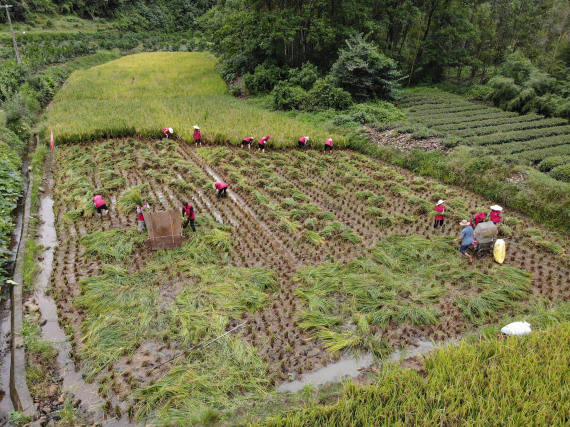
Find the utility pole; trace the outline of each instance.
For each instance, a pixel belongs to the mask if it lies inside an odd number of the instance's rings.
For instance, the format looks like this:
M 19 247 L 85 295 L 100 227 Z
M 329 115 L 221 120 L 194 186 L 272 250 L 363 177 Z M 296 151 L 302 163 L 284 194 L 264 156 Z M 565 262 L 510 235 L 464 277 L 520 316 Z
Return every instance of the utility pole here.
M 6 10 L 7 17 L 13 41 L 14 50 L 18 65 L 21 66 L 21 61 L 17 44 L 9 12 L 9 8 L 14 7 L 11 5 L 0 5 L 1 8 L 5 8 Z

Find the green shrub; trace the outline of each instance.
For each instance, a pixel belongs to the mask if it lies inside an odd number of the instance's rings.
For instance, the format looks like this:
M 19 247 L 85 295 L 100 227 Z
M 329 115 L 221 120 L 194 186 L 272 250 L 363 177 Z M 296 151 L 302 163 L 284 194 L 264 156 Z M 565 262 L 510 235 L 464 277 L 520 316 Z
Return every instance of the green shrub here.
M 520 93 L 521 89 L 516 83 L 515 85 L 514 79 L 506 77 L 500 76 L 496 76 L 491 79 L 488 84 L 493 90 L 490 99 L 497 105 L 502 107 L 505 106 L 508 101 L 516 97 Z
M 361 124 L 374 124 L 378 125 L 396 122 L 405 119 L 405 114 L 399 109 L 391 103 L 384 101 L 377 101 L 352 105 L 345 113 L 335 118 L 333 122 L 336 125 L 343 125 L 349 122 L 353 122 Z
M 346 47 L 339 50 L 338 58 L 331 68 L 331 75 L 335 80 L 336 84 L 350 93 L 355 99 L 360 100 L 374 99 L 378 98 L 387 100 L 394 99 L 396 91 L 399 87 L 400 75 L 395 61 L 382 53 L 377 46 L 366 41 L 362 35 L 354 35 L 346 40 Z
M 276 84 L 272 92 L 273 106 L 276 109 L 282 110 L 303 109 L 307 102 L 307 93 L 301 86 L 295 86 L 283 81 Z
M 257 65 L 253 74 L 249 74 L 244 75 L 244 81 L 246 89 L 253 94 L 265 93 L 271 91 L 276 84 L 283 76 L 283 70 L 277 66 L 273 65 Z
M 352 104 L 352 99 L 350 94 L 346 91 L 334 85 L 330 79 L 324 79 L 322 78 L 317 80 L 313 86 L 309 91 L 307 95 L 307 108 L 311 110 L 319 110 L 333 108 L 333 109 L 342 110 L 348 107 Z
M 558 180 L 566 182 L 570 182 L 570 163 L 554 167 L 550 172 L 549 175 Z
M 319 73 L 317 67 L 309 62 L 304 63 L 300 69 L 293 69 L 289 70 L 289 76 L 288 81 L 291 85 L 298 86 L 302 87 L 303 89 L 308 90 L 312 87 L 319 77 Z
M 548 172 L 554 168 L 565 164 L 570 163 L 570 156 L 552 156 L 544 159 L 538 165 L 538 169 L 543 172 Z

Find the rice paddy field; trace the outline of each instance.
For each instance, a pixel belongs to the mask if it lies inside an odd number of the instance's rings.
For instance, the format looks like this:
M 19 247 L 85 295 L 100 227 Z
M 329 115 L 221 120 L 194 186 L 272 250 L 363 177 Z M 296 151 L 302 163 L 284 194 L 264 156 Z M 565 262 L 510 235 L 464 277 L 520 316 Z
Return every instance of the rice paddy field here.
M 481 104 L 471 102 L 460 96 L 436 90 L 419 89 L 406 92 L 401 103 L 410 119 L 418 122 L 438 132 L 455 136 L 464 144 L 480 147 L 484 154 L 496 155 L 517 162 L 534 165 L 554 178 L 563 181 L 570 182 L 570 125 L 566 119 L 556 118 L 547 118 L 533 114 L 520 115 L 514 112 L 508 112 Z
M 441 341 L 530 308 L 539 302 L 557 304 L 570 298 L 568 243 L 562 236 L 554 236 L 525 218 L 509 214 L 501 232 L 509 236 L 507 265 L 499 266 L 488 257 L 469 265 L 458 257 L 452 238 L 459 232 L 457 221 L 471 211 L 485 208 L 490 202 L 454 188 L 424 179 L 350 151 L 338 151 L 331 155 L 315 151 L 288 151 L 266 154 L 225 147 L 196 149 L 183 141 L 163 140 L 115 139 L 58 148 L 53 186 L 58 240 L 52 284 L 62 320 L 72 341 L 73 356 L 87 380 L 96 382 L 109 417 L 127 416 L 169 424 L 229 417 L 232 409 L 271 393 L 277 385 L 335 361 L 347 350 L 368 351 L 381 358 L 393 349 L 414 345 L 419 339 Z M 182 249 L 150 252 L 136 229 L 133 199 L 146 197 L 154 210 L 179 209 L 183 201 L 192 201 L 197 211 L 197 232 L 186 231 Z M 449 199 L 449 219 L 441 231 L 433 232 L 430 207 L 439 196 Z M 96 190 L 102 193 L 111 206 L 110 218 L 100 218 L 90 210 L 90 197 Z M 245 326 L 204 350 L 192 350 L 193 345 L 209 340 L 244 322 Z M 219 200 L 210 186 L 215 177 L 230 183 L 230 197 Z
M 58 141 L 76 142 L 106 136 L 120 136 L 136 134 L 147 136 L 158 136 L 163 127 L 172 127 L 177 135 L 188 140 L 192 138 L 193 125 L 197 124 L 201 127 L 203 139 L 209 142 L 224 142 L 240 143 L 244 137 L 251 136 L 258 139 L 267 134 L 271 135 L 270 146 L 276 147 L 295 145 L 300 135 L 310 135 L 314 142 L 323 145 L 326 138 L 333 137 L 336 143 L 342 145 L 346 139 L 338 129 L 303 123 L 285 115 L 273 112 L 229 95 L 222 79 L 215 71 L 216 58 L 208 53 L 196 52 L 156 52 L 128 56 L 88 70 L 75 72 L 64 87 L 56 94 L 53 105 L 47 110 L 47 120 Z
M 157 53 L 131 56 L 74 74 L 47 111 L 47 122 L 57 136 L 47 192 L 53 198 L 57 239 L 50 288 L 72 349 L 72 358 L 87 382 L 95 384 L 108 422 L 166 425 L 267 423 L 273 425 L 327 425 L 397 423 L 449 423 L 495 421 L 525 423 L 530 419 L 551 423 L 567 413 L 567 322 L 517 341 L 494 339 L 499 323 L 525 317 L 540 329 L 552 323 L 570 320 L 570 265 L 568 236 L 551 231 L 522 215 L 506 210 L 498 232 L 507 242 L 507 260 L 500 266 L 488 255 L 469 264 L 458 254 L 459 221 L 480 210 L 487 211 L 493 202 L 459 187 L 415 175 L 406 170 L 343 147 L 342 134 L 331 134 L 341 142 L 334 152 L 288 149 L 303 132 L 317 140 L 334 132 L 226 95 L 224 84 L 214 72 L 215 58 L 203 53 Z M 154 211 L 180 209 L 184 200 L 194 204 L 197 232 L 185 229 L 181 248 L 151 251 L 137 228 L 135 204 L 146 198 Z M 277 391 L 279 387 L 355 354 L 371 355 L 375 365 L 356 380 L 370 385 L 349 384 L 331 397 L 308 386 L 292 396 Z M 402 367 L 384 363 L 394 350 L 411 351 L 423 342 L 447 343 L 474 334 L 476 338 L 422 358 L 403 358 Z M 266 153 L 235 147 L 244 135 L 271 133 L 275 149 Z M 433 206 L 439 198 L 446 199 L 446 220 L 442 229 L 433 229 Z M 101 218 L 93 211 L 91 197 L 100 192 L 110 206 L 110 215 Z M 190 142 L 192 127 L 198 121 L 210 146 L 196 147 Z M 218 199 L 211 184 L 219 179 L 229 183 L 229 197 Z M 179 138 L 159 139 L 152 136 L 163 126 L 172 126 Z M 527 386 L 540 396 L 527 405 Z M 510 371 L 524 360 L 529 366 L 516 375 Z M 514 403 L 506 405 L 499 399 L 507 394 Z

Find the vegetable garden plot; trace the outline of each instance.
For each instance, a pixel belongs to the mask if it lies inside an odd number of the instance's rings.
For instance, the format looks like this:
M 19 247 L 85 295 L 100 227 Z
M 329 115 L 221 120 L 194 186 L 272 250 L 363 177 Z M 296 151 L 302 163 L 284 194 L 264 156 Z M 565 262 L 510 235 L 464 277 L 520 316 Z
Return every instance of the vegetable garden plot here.
M 272 384 L 326 364 L 344 348 L 366 348 L 381 354 L 386 345 L 403 346 L 417 338 L 442 339 L 470 328 L 474 323 L 496 319 L 532 298 L 555 300 L 570 298 L 567 242 L 507 213 L 509 242 L 507 262 L 517 287 L 500 286 L 501 294 L 493 293 L 490 284 L 500 280 L 503 269 L 486 258 L 469 267 L 460 261 L 449 235 L 459 233 L 458 220 L 492 204 L 475 196 L 348 151 L 336 151 L 331 155 L 313 151 L 277 151 L 266 153 L 224 147 L 195 149 L 186 143 L 169 140 L 112 140 L 57 149 L 54 195 L 59 240 L 52 282 L 63 322 L 72 338 L 73 354 L 87 378 L 97 381 L 110 413 L 126 412 L 145 418 L 157 413 L 173 422 L 173 413 L 183 413 L 190 419 L 209 407 L 227 409 L 272 388 Z M 146 197 L 155 210 L 180 209 L 183 200 L 192 202 L 197 212 L 197 234 L 187 230 L 182 248 L 169 251 L 150 252 L 136 229 L 135 202 Z M 190 346 L 212 338 L 245 321 L 243 329 L 204 352 L 184 353 Z M 442 232 L 434 233 L 431 214 L 437 198 L 448 199 L 447 220 Z M 91 198 L 95 191 L 101 192 L 110 206 L 110 218 L 100 218 L 93 213 Z M 231 195 L 218 200 L 211 186 L 214 175 L 230 184 Z M 423 261 L 408 272 L 400 269 L 419 256 Z M 357 287 L 340 287 L 338 279 L 348 278 Z M 328 289 L 325 295 L 317 291 L 324 276 Z M 422 280 L 434 270 L 438 276 L 434 282 Z M 353 327 L 358 339 L 346 339 Z M 377 285 L 389 279 L 392 284 L 387 288 Z M 510 267 L 528 270 L 532 277 Z M 174 364 L 162 363 L 178 356 Z M 453 257 L 453 269 L 445 262 Z
M 567 121 L 562 119 L 548 119 L 535 115 L 520 115 L 472 103 L 459 96 L 437 91 L 421 94 L 411 92 L 402 100 L 402 106 L 407 107 L 408 117 L 434 129 L 459 137 L 465 144 L 486 146 L 491 154 L 508 155 L 514 154 L 514 157 L 524 163 L 539 163 L 545 156 L 566 154 L 570 143 L 570 128 Z M 560 147 L 539 151 L 538 149 L 556 146 Z

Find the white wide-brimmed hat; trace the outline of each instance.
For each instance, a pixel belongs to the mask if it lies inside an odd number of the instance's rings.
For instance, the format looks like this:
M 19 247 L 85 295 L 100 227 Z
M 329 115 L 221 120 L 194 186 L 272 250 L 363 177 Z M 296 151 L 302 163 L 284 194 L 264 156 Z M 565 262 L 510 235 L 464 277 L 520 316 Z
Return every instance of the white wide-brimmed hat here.
M 465 226 L 469 225 L 469 222 L 467 220 L 463 220 L 460 222 L 460 226 Z
M 196 129 L 200 129 L 198 125 L 194 125 L 193 128 Z
M 501 211 L 504 209 L 501 206 L 497 205 L 493 205 L 489 208 L 492 210 L 497 211 Z
M 172 133 L 173 133 L 173 128 L 168 128 L 169 132 Z
M 436 205 L 439 205 L 444 203 L 446 201 L 441 199 L 439 200 L 438 201 Z
M 304 139 L 309 140 L 309 137 L 307 136 L 304 137 L 306 138 Z

